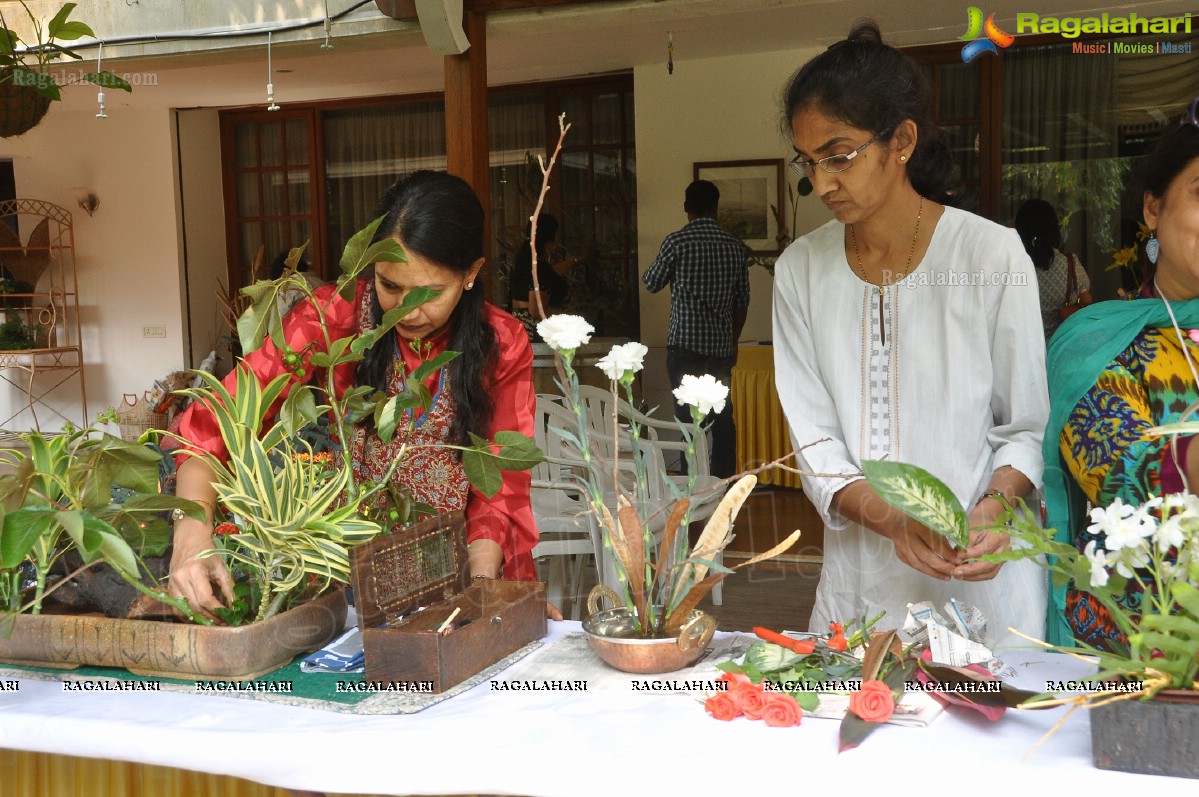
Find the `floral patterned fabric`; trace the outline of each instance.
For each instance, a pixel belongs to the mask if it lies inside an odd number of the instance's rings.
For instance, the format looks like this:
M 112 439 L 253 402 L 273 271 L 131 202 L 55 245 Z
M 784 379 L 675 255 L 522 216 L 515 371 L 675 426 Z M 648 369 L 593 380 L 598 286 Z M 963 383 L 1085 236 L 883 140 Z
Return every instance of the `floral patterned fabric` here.
M 530 552 L 539 539 L 530 504 L 530 474 L 526 471 L 504 471 L 502 489 L 490 499 L 470 486 L 453 451 L 433 448 L 410 449 L 395 478 L 418 498 L 446 512 L 465 507 L 468 542 L 486 538 L 497 542 L 504 551 L 503 577 L 512 580 L 533 580 L 536 576 Z M 482 311 L 497 338 L 497 357 L 484 379 L 494 407 L 489 439 L 498 431 L 511 430 L 533 437 L 535 395 L 532 380 L 532 348 L 520 322 L 488 303 Z M 357 333 L 364 328 L 373 284 L 361 279 L 354 302 L 342 300 L 332 284 L 315 290 L 314 299 L 324 311 L 331 340 Z M 453 420 L 452 386 L 448 378 L 434 373 L 427 385 L 436 399 L 427 414 L 418 417 L 410 444 L 446 443 Z M 357 428 L 350 443 L 356 476 L 386 473 L 386 467 L 401 441 L 386 446 L 374 435 Z M 222 456 L 226 453 L 213 417 L 194 403 L 181 418 L 180 433 L 192 446 Z M 301 350 L 311 341 L 323 342 L 319 316 L 313 302 L 301 302 L 284 319 L 284 336 L 290 349 Z M 263 385 L 287 370 L 279 351 L 268 337 L 261 348 L 243 358 Z M 447 349 L 449 332 L 443 331 L 418 352 L 401 341 L 396 350 L 406 373 Z M 354 364 L 339 366 L 334 375 L 335 389 L 343 393 L 355 384 Z M 396 374 L 388 388 L 397 391 L 402 384 L 402 374 Z M 235 372 L 224 379 L 227 389 L 235 388 Z
M 1139 505 L 1153 497 L 1181 490 L 1182 480 L 1167 438 L 1146 435 L 1148 428 L 1177 420 L 1199 394 L 1174 328 L 1146 328 L 1110 364 L 1075 407 L 1060 438 L 1060 453 L 1091 505 L 1108 507 L 1116 497 L 1131 505 Z M 1071 587 L 1066 594 L 1066 616 L 1077 639 L 1102 648 L 1105 639 L 1126 643 L 1108 613 L 1091 595 Z M 1084 517 L 1075 530 L 1074 540 L 1080 551 L 1092 540 L 1105 548 L 1103 536 L 1086 531 L 1089 523 Z M 1130 579 L 1121 604 L 1136 612 L 1142 604 L 1143 592 L 1135 579 Z M 1184 335 L 1184 341 L 1193 359 L 1199 363 L 1199 347 Z M 1185 460 L 1185 450 L 1177 452 L 1179 462 Z

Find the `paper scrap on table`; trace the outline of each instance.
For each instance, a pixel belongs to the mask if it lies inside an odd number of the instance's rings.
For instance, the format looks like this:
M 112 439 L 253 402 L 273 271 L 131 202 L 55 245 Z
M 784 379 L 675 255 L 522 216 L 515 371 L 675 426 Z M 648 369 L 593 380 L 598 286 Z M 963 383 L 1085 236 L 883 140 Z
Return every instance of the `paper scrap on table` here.
M 926 642 L 933 661 L 960 667 L 975 663 L 981 663 L 991 667 L 991 662 L 996 661 L 994 654 L 984 642 L 986 627 L 986 618 L 977 607 L 951 600 L 943 606 L 949 621 L 935 610 L 930 602 L 908 604 L 908 613 L 902 630 L 916 642 Z
M 364 673 L 364 646 L 360 630 L 356 626 L 351 628 L 324 648 L 310 655 L 301 661 L 301 671 L 305 673 L 324 672 L 351 673 Z

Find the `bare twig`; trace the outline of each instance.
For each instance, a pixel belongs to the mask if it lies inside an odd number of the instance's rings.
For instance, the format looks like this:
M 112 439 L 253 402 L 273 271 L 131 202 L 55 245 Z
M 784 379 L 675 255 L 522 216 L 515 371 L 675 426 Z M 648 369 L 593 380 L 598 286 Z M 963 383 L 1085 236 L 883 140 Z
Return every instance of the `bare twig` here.
M 563 145 L 566 134 L 570 127 L 565 121 L 565 112 L 558 117 L 559 131 L 559 136 L 558 140 L 547 165 L 542 154 L 537 156 L 538 164 L 542 172 L 542 183 L 534 211 L 530 218 L 530 237 L 529 244 L 532 255 L 532 279 L 537 308 L 537 316 L 540 320 L 546 318 L 541 296 L 540 286 L 537 274 L 538 258 L 536 243 L 538 223 L 549 187 L 549 178 Z

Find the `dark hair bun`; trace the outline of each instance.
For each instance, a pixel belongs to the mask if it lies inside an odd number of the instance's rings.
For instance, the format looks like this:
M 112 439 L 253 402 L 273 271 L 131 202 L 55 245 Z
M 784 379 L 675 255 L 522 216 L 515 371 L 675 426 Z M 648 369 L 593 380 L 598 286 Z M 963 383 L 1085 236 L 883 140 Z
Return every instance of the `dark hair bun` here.
M 852 44 L 882 44 L 882 37 L 881 32 L 877 24 L 873 19 L 865 18 L 861 18 L 854 22 L 845 41 Z
M 906 174 L 913 188 L 925 198 L 944 203 L 950 201 L 953 158 L 932 116 L 932 93 L 923 69 L 902 53 L 883 42 L 877 23 L 869 18 L 854 23 L 848 36 L 808 62 L 795 73 L 784 90 L 781 125 L 785 135 L 791 136 L 791 123 L 798 112 L 810 107 L 888 142 L 898 126 L 907 120 L 913 121 L 917 129 L 916 146 L 906 164 Z

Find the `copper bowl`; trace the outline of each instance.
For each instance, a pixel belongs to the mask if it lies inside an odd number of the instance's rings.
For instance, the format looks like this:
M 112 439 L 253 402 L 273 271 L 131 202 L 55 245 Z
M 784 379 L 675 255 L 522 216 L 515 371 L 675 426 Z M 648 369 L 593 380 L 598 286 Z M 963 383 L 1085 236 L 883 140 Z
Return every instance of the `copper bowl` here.
M 605 663 L 614 668 L 628 673 L 648 674 L 672 672 L 691 666 L 701 658 L 711 640 L 717 625 L 715 618 L 693 609 L 677 636 L 665 638 L 640 638 L 634 615 L 622 606 L 591 613 L 583 623 L 589 646 Z

